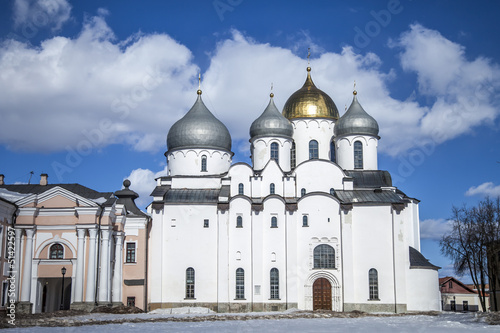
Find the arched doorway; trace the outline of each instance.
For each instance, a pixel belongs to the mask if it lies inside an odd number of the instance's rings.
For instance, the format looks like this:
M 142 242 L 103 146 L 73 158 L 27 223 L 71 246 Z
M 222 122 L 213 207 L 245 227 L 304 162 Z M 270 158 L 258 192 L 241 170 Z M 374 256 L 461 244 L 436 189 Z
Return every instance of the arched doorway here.
M 313 310 L 321 310 L 319 309 L 328 310 L 332 310 L 332 288 L 330 282 L 325 278 L 319 278 L 314 281 L 313 287 Z

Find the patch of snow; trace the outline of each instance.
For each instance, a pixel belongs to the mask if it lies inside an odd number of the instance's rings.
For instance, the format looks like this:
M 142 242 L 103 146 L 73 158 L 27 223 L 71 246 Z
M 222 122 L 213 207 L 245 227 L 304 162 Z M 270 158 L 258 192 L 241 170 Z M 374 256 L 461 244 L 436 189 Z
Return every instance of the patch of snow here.
M 0 197 L 4 199 L 13 203 L 22 199 L 30 195 L 31 194 L 24 194 L 16 192 L 10 191 L 4 188 L 0 188 Z
M 107 199 L 103 197 L 100 197 L 96 199 L 92 199 L 90 200 L 98 204 L 102 204 L 106 202 L 107 200 Z
M 169 314 L 206 314 L 208 313 L 213 314 L 217 313 L 212 310 L 208 308 L 202 307 L 181 307 L 179 308 L 167 308 L 157 309 L 149 312 L 148 314 L 162 314 L 160 315 Z

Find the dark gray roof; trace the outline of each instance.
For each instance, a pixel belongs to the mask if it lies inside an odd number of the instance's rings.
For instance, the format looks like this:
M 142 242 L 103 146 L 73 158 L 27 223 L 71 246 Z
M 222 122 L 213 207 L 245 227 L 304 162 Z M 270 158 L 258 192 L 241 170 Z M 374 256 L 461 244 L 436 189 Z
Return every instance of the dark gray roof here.
M 209 148 L 231 150 L 231 137 L 229 132 L 225 125 L 212 114 L 206 107 L 201 98 L 201 91 L 199 91 L 197 100 L 193 106 L 186 115 L 175 123 L 170 129 L 167 136 L 167 144 L 168 150 L 184 148 Z
M 272 95 L 270 101 L 267 107 L 264 111 L 252 124 L 250 128 L 250 137 L 267 136 L 269 137 L 276 136 L 292 137 L 293 133 L 293 128 L 289 120 L 284 117 L 279 111 L 276 107 L 273 100 Z
M 115 192 L 115 196 L 118 198 L 117 203 L 124 205 L 128 215 L 137 216 L 149 216 L 143 212 L 136 206 L 135 201 L 139 196 L 137 193 L 129 189 L 131 183 L 127 178 L 123 183 L 125 188 L 121 190 Z
M 378 124 L 375 119 L 368 114 L 362 107 L 358 102 L 356 94 L 354 94 L 352 103 L 347 111 L 337 122 L 334 129 L 335 136 L 358 134 L 365 135 L 378 136 L 379 130 Z
M 345 173 L 350 177 L 354 178 L 354 188 L 369 188 L 388 187 L 392 187 L 392 179 L 390 174 L 388 171 L 378 170 L 346 170 Z
M 149 195 L 156 197 L 161 196 L 163 197 L 166 192 L 170 189 L 170 185 L 163 185 L 159 186 L 156 186 L 152 193 Z
M 409 252 L 410 268 L 415 269 L 430 269 L 437 270 L 441 268 L 430 263 L 419 251 L 414 248 L 410 246 L 409 248 Z
M 55 187 L 60 187 L 65 189 L 80 196 L 88 199 L 93 200 L 101 198 L 105 198 L 106 202 L 102 205 L 107 206 L 111 206 L 114 202 L 116 200 L 113 195 L 113 192 L 99 192 L 91 189 L 79 184 L 49 184 L 45 185 L 33 184 L 15 184 L 13 185 L 0 185 L 0 188 L 3 188 L 9 191 L 14 192 L 25 194 L 39 194 L 44 192 Z
M 164 198 L 164 202 L 169 203 L 217 203 L 220 191 L 219 189 L 171 189 L 166 192 Z
M 343 203 L 404 203 L 403 199 L 397 194 L 390 190 L 335 190 L 335 196 Z

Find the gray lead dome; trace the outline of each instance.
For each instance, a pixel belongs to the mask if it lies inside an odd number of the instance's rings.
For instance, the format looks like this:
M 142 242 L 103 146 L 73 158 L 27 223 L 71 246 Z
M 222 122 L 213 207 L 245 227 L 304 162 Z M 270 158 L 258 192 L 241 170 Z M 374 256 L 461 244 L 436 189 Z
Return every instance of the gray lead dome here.
M 365 135 L 378 136 L 379 130 L 379 126 L 375 119 L 368 114 L 362 107 L 359 103 L 355 91 L 352 103 L 347 111 L 337 122 L 334 129 L 335 136 L 339 136 L 357 134 Z
M 204 104 L 201 98 L 201 91 L 199 91 L 197 100 L 188 113 L 174 124 L 170 129 L 167 136 L 167 146 L 169 150 L 184 148 L 209 148 L 216 149 L 231 150 L 231 137 L 229 132 L 225 125 L 214 116 L 207 108 Z
M 253 139 L 253 137 L 264 136 L 277 136 L 292 137 L 293 133 L 293 128 L 289 120 L 284 117 L 275 106 L 272 96 L 271 97 L 270 102 L 264 111 L 252 124 L 250 128 L 250 135 Z

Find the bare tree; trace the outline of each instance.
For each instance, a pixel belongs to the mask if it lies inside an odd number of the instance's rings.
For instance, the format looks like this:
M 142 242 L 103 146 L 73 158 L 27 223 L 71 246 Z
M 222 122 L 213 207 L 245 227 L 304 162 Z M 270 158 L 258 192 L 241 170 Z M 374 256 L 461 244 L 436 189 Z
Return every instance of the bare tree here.
M 498 197 L 494 200 L 487 198 L 479 202 L 477 206 L 469 208 L 464 205 L 460 208 L 452 207 L 452 227 L 451 231 L 443 236 L 440 243 L 442 253 L 452 259 L 456 273 L 460 275 L 468 273 L 479 292 L 479 297 L 482 309 L 486 312 L 486 285 L 489 281 L 489 291 L 495 296 L 498 283 L 498 279 L 500 240 L 500 197 Z M 499 307 L 496 297 L 492 297 L 492 309 L 497 311 Z

